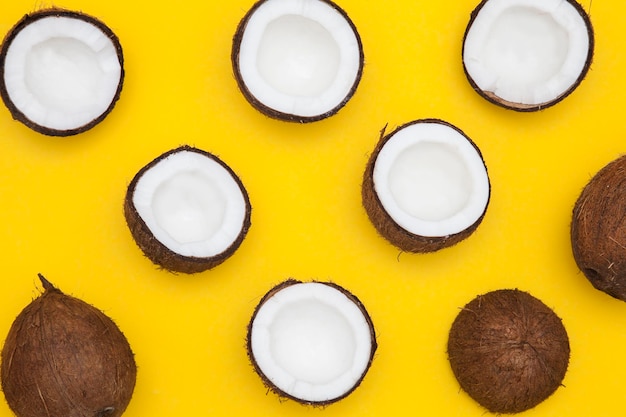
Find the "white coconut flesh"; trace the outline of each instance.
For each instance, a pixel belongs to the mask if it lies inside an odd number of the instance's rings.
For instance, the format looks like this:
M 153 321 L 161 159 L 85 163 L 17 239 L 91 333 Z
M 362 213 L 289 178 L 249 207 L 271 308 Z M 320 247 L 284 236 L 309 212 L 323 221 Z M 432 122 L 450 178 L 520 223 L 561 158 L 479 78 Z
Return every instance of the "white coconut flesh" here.
M 109 37 L 98 27 L 82 19 L 64 16 L 48 16 L 36 20 L 21 29 L 13 39 L 7 50 L 4 71 L 4 80 L 8 96 L 17 109 L 33 122 L 42 127 L 59 130 L 68 130 L 80 128 L 96 119 L 106 112 L 115 98 L 122 75 L 122 69 L 117 49 Z
M 537 105 L 555 100 L 573 87 L 586 68 L 590 52 L 590 38 L 587 23 L 576 8 L 570 2 L 563 0 L 488 0 L 482 6 L 468 29 L 464 43 L 464 65 L 469 76 L 479 88 L 509 102 L 530 105 Z
M 241 232 L 246 215 L 247 203 L 239 185 L 228 170 L 214 159 L 200 153 L 186 150 L 173 153 L 162 159 L 145 172 L 137 181 L 132 200 L 135 209 L 155 238 L 173 252 L 183 256 L 206 258 L 221 254 L 233 244 Z
M 372 350 L 372 334 L 369 322 L 359 307 L 341 291 L 324 283 L 309 282 L 290 285 L 273 294 L 258 310 L 251 324 L 250 343 L 253 358 L 261 372 L 277 388 L 290 396 L 308 402 L 328 402 L 343 396 L 358 384 L 368 368 Z
M 350 93 L 358 79 L 362 60 L 360 42 L 347 18 L 329 4 L 319 0 L 266 0 L 250 15 L 241 39 L 238 61 L 241 79 L 251 94 L 264 105 L 281 113 L 306 117 L 313 117 L 324 114 L 340 105 Z
M 489 200 L 490 186 L 486 168 L 480 154 L 467 138 L 457 130 L 447 125 L 435 122 L 421 122 L 408 125 L 394 133 L 384 145 L 377 156 L 373 171 L 374 189 L 382 206 L 392 219 L 402 228 L 416 235 L 431 237 L 441 237 L 458 233 L 472 226 L 485 212 Z

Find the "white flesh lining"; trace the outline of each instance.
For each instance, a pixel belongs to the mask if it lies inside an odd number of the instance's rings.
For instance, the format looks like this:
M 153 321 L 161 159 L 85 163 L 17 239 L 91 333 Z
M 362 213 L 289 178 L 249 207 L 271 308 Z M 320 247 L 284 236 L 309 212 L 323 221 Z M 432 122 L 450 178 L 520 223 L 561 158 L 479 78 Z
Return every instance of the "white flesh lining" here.
M 197 152 L 181 151 L 170 155 L 160 161 L 150 169 L 145 172 L 137 182 L 132 201 L 138 213 L 158 241 L 162 243 L 172 251 L 184 256 L 209 257 L 217 255 L 225 251 L 237 238 L 241 232 L 246 214 L 246 203 L 238 184 L 227 170 L 217 162 L 212 159 Z M 194 173 L 212 183 L 211 187 L 217 188 L 225 203 L 221 227 L 205 240 L 200 241 L 180 242 L 173 238 L 178 233 L 174 230 L 170 233 L 160 225 L 153 210 L 155 192 L 163 182 L 182 172 Z M 191 194 L 184 197 L 190 199 L 192 204 L 196 203 L 197 198 Z
M 371 354 L 372 339 L 369 324 L 360 309 L 347 297 L 340 291 L 325 284 L 309 282 L 296 284 L 287 287 L 274 294 L 258 311 L 252 324 L 251 343 L 254 358 L 262 372 L 276 387 L 292 396 L 306 401 L 319 402 L 330 401 L 339 397 L 351 390 L 360 379 L 367 368 Z M 315 383 L 291 374 L 279 365 L 280 360 L 273 357 L 272 340 L 273 336 L 271 332 L 272 324 L 279 316 L 289 316 L 289 309 L 298 303 L 313 301 L 342 315 L 345 320 L 349 325 L 353 333 L 354 351 L 352 362 L 345 365 L 346 371 L 335 378 L 331 378 L 335 370 L 329 370 L 329 381 L 321 383 Z
M 8 49 L 5 61 L 5 81 L 8 95 L 18 109 L 29 119 L 40 126 L 61 130 L 71 130 L 85 125 L 97 118 L 107 110 L 115 96 L 121 77 L 121 66 L 115 47 L 110 39 L 96 26 L 77 18 L 51 16 L 40 19 L 25 27 L 16 35 Z M 80 56 L 84 63 L 89 63 L 92 68 L 98 68 L 98 74 L 83 72 L 78 63 L 51 49 L 39 53 L 35 58 L 39 64 L 45 63 L 58 64 L 53 68 L 41 67 L 27 69 L 27 62 L 33 59 L 33 48 L 53 39 L 58 47 L 63 39 L 69 39 L 71 44 L 82 44 L 81 48 L 90 50 L 90 56 Z M 39 97 L 39 91 L 32 91 L 29 85 L 27 71 L 39 79 L 38 88 L 49 83 L 49 90 L 42 94 L 57 101 L 57 105 L 52 107 Z M 72 90 L 65 97 L 56 95 L 59 85 L 68 87 Z M 78 84 L 75 79 L 91 79 L 89 90 L 84 90 L 85 86 Z M 71 100 L 78 98 L 78 102 Z M 49 75 L 56 72 L 55 76 Z
M 349 93 L 355 82 L 360 66 L 360 50 L 357 38 L 351 26 L 340 13 L 327 4 L 317 0 L 269 0 L 261 5 L 249 19 L 242 38 L 239 54 L 239 68 L 243 81 L 254 97 L 268 107 L 283 113 L 307 117 L 312 117 L 320 115 L 334 108 L 342 102 Z M 311 97 L 290 95 L 280 92 L 267 83 L 257 70 L 257 51 L 267 24 L 284 15 L 298 15 L 314 20 L 327 29 L 339 48 L 340 54 L 340 61 L 337 75 L 333 83 L 323 94 Z
M 466 229 L 475 223 L 485 211 L 489 198 L 489 182 L 487 172 L 481 157 L 472 144 L 461 134 L 451 127 L 436 122 L 422 122 L 412 124 L 398 131 L 389 139 L 381 150 L 376 160 L 373 172 L 374 189 L 384 209 L 399 226 L 416 235 L 431 237 L 440 237 L 458 233 Z M 464 163 L 470 185 L 470 189 L 466 191 L 468 195 L 467 202 L 463 208 L 447 217 L 442 219 L 424 219 L 416 217 L 403 209 L 394 196 L 389 183 L 389 173 L 393 168 L 398 156 L 415 145 L 425 143 L 441 143 L 446 151 L 454 152 Z
M 489 0 L 480 10 L 467 34 L 464 47 L 464 63 L 469 75 L 480 89 L 491 92 L 503 99 L 511 102 L 532 105 L 542 104 L 556 99 L 568 90 L 576 81 L 583 70 L 588 57 L 589 39 L 588 31 L 585 22 L 576 9 L 565 0 Z M 548 16 L 560 26 L 560 30 L 567 33 L 568 45 L 561 49 L 566 52 L 559 71 L 543 82 L 525 83 L 498 73 L 487 66 L 487 60 L 483 55 L 483 47 L 488 44 L 493 20 L 498 18 L 505 10 L 513 7 L 524 7 L 545 21 Z

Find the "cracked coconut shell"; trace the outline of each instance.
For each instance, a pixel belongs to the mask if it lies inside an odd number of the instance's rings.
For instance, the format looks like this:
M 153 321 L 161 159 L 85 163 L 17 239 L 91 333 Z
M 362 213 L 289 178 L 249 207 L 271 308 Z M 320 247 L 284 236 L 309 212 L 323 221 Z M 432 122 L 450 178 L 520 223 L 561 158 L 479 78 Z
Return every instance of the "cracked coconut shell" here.
M 1 382 L 3 391 L 9 406 L 18 417 L 119 417 L 127 407 L 134 389 L 136 377 L 136 367 L 133 354 L 126 338 L 110 318 L 94 307 L 76 298 L 64 294 L 40 276 L 45 290 L 41 296 L 31 302 L 17 317 L 11 327 L 2 350 Z
M 571 241 L 574 258 L 577 265 L 594 287 L 622 301 L 626 301 L 626 155 L 611 162 L 599 171 L 588 183 L 583 190 L 574 206 L 571 227 Z
M 568 336 L 560 318 L 540 300 L 523 291 L 506 289 L 491 292 L 477 297 L 461 309 L 450 330 L 448 344 L 448 356 L 453 373 L 461 386 L 475 401 L 493 413 L 518 413 L 534 407 L 552 395 L 561 384 L 568 367 L 570 352 Z

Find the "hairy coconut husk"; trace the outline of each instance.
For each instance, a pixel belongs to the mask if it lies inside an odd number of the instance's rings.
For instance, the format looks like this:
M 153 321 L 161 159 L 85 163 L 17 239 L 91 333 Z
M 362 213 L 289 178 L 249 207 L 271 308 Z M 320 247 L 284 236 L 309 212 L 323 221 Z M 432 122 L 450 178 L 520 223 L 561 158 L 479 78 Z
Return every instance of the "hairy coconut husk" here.
M 539 300 L 524 291 L 504 289 L 495 291 L 476 297 L 461 310 L 453 323 L 449 333 L 448 348 L 449 361 L 454 374 L 463 389 L 476 401 L 488 410 L 495 413 L 518 413 L 534 407 L 549 397 L 561 384 L 567 370 L 570 353 L 568 336 L 560 318 L 548 307 Z
M 8 32 L 4 39 L 0 51 L 0 96 L 14 119 L 22 123 L 31 129 L 39 133 L 50 136 L 58 136 L 62 137 L 76 135 L 88 131 L 104 120 L 113 109 L 120 97 L 124 82 L 125 73 L 124 68 L 124 58 L 122 48 L 119 40 L 116 34 L 102 21 L 94 17 L 81 12 L 68 10 L 56 7 L 43 9 L 26 15 Z M 61 130 L 39 125 L 28 118 L 23 112 L 18 109 L 9 96 L 5 82 L 4 64 L 8 50 L 12 42 L 17 35 L 23 28 L 40 19 L 52 16 L 55 17 L 65 17 L 82 20 L 94 26 L 104 33 L 111 41 L 116 51 L 121 70 L 119 83 L 113 99 L 107 109 L 97 117 L 88 123 L 75 129 Z
M 81 300 L 64 294 L 40 276 L 45 291 L 18 315 L 11 327 L 2 350 L 1 380 L 3 391 L 9 406 L 18 417 L 119 417 L 127 407 L 132 396 L 136 379 L 136 366 L 133 354 L 126 338 L 112 320 L 99 310 Z
M 621 156 L 604 167 L 588 182 L 576 202 L 573 211 L 571 226 L 571 242 L 574 258 L 577 265 L 594 287 L 622 301 L 626 301 L 626 156 Z
M 201 272 L 213 268 L 222 263 L 231 256 L 239 247 L 243 241 L 251 225 L 251 207 L 248 194 L 240 179 L 229 166 L 214 155 L 196 148 L 186 145 L 169 151 L 161 155 L 142 168 L 135 176 L 128 186 L 123 206 L 125 218 L 130 231 L 137 245 L 153 263 L 170 271 L 191 274 Z M 215 161 L 228 171 L 239 187 L 244 198 L 246 206 L 246 216 L 240 232 L 231 245 L 224 251 L 214 256 L 206 257 L 185 256 L 173 251 L 155 238 L 152 232 L 138 213 L 133 201 L 133 196 L 138 182 L 142 175 L 162 160 L 175 153 L 182 151 L 197 152 Z
M 394 134 L 400 130 L 412 124 L 433 122 L 443 124 L 460 132 L 476 150 L 482 160 L 482 154 L 476 144 L 459 129 L 451 124 L 439 119 L 421 119 L 401 125 L 390 133 L 386 133 L 386 126 L 381 130 L 379 140 L 367 163 L 363 178 L 361 192 L 362 204 L 371 222 L 381 236 L 403 251 L 415 253 L 425 253 L 434 252 L 454 245 L 469 237 L 480 225 L 485 215 L 488 203 L 483 213 L 471 226 L 457 233 L 443 236 L 422 236 L 409 232 L 396 223 L 383 206 L 375 190 L 373 175 L 377 158 L 381 150 Z

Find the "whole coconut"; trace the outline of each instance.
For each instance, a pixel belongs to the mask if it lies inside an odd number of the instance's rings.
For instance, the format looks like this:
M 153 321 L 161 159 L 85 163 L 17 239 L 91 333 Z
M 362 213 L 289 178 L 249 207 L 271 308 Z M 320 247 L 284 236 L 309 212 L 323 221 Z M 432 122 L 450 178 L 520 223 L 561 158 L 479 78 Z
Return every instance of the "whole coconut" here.
M 495 291 L 476 297 L 461 310 L 450 329 L 448 344 L 449 361 L 454 374 L 461 386 L 471 397 L 488 410 L 495 413 L 518 413 L 534 407 L 546 399 L 559 387 L 568 367 L 570 352 L 568 336 L 560 318 L 548 307 L 539 300 L 524 291 L 504 289 Z
M 124 412 L 132 396 L 136 379 L 136 366 L 133 354 L 126 338 L 110 318 L 94 307 L 76 298 L 64 294 L 39 275 L 45 290 L 42 295 L 33 301 L 17 316 L 8 333 L 1 355 L 1 382 L 3 391 L 9 406 L 18 417 L 118 417 Z
M 626 156 L 622 156 L 611 162 L 603 168 L 590 180 L 581 193 L 574 206 L 571 227 L 571 241 L 574 259 L 580 269 L 595 288 L 604 292 L 615 298 L 626 301 Z

